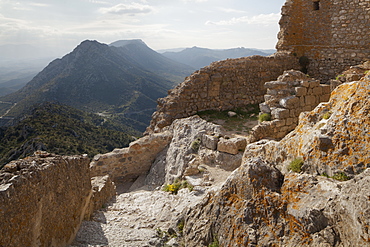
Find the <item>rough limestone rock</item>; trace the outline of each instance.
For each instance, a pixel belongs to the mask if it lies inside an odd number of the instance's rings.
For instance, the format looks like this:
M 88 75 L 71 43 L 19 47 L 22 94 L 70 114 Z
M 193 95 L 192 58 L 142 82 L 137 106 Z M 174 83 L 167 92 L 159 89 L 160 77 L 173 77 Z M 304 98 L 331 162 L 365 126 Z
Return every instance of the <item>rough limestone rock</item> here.
M 241 151 L 244 151 L 247 141 L 246 143 L 246 138 L 237 137 L 235 138 L 226 139 L 222 137 L 218 143 L 217 148 L 218 151 L 227 153 L 231 154 L 235 154 L 234 155 Z
M 14 247 L 25 246 L 43 246 L 47 247 L 52 246 L 65 246 L 73 241 L 76 234 L 85 215 L 92 192 L 91 188 L 89 168 L 89 158 L 80 156 L 55 156 L 43 153 L 39 153 L 38 155 L 9 163 L 0 172 L 0 246 Z
M 217 193 L 210 193 L 201 203 L 185 212 L 184 242 L 186 247 L 199 246 L 207 246 L 217 238 L 220 246 L 333 246 L 369 246 L 369 237 L 368 226 L 370 222 L 370 202 L 368 198 L 370 191 L 370 169 L 366 170 L 361 174 L 346 182 L 340 182 L 326 177 L 292 173 L 285 176 L 273 165 L 260 159 L 250 159 L 233 173 Z
M 128 148 L 116 149 L 109 153 L 96 155 L 90 165 L 92 176 L 103 176 L 109 174 L 113 179 L 113 180 L 130 178 L 136 178 L 143 174 L 145 174 L 149 171 L 152 164 L 158 154 L 168 145 L 172 138 L 172 134 L 169 132 L 164 131 L 164 132 L 145 136 L 131 143 Z
M 89 218 L 93 213 L 95 211 L 99 209 L 107 202 L 116 195 L 116 187 L 114 183 L 111 179 L 109 175 L 104 175 L 106 176 L 100 176 L 91 178 L 92 192 L 93 192 L 91 197 L 90 202 L 85 214 L 85 219 L 89 219 Z
M 182 177 L 189 164 L 193 163 L 199 157 L 198 153 L 202 148 L 201 140 L 203 135 L 210 135 L 219 136 L 223 134 L 225 130 L 222 130 L 221 126 L 209 123 L 197 116 L 175 120 L 168 130 L 171 132 L 173 137 L 168 147 L 156 158 L 147 178 L 147 184 L 153 187 L 155 187 L 164 183 L 173 183 L 174 179 Z

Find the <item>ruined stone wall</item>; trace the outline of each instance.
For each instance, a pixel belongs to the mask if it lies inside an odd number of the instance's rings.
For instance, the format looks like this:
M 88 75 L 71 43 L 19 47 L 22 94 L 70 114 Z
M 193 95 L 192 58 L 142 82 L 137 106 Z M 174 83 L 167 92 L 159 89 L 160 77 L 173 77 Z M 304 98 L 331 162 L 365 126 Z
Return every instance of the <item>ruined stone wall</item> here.
M 149 171 L 152 164 L 156 157 L 170 142 L 172 138 L 172 134 L 167 131 L 145 136 L 131 143 L 128 148 L 116 149 L 109 153 L 96 155 L 90 164 L 90 167 L 92 176 L 102 176 L 109 175 L 114 181 L 130 179 L 135 179 L 141 175 L 145 174 Z
M 82 221 L 92 193 L 91 188 L 89 168 L 89 160 L 87 157 L 77 156 L 68 157 L 64 156 L 59 156 L 41 155 L 11 162 L 4 167 L 0 172 L 0 246 L 15 247 L 23 246 L 38 247 L 43 246 L 47 247 L 52 246 L 66 246 L 72 242 L 77 232 Z
M 370 34 L 368 31 L 370 28 L 370 0 L 287 0 L 282 9 L 282 16 L 280 22 L 280 27 L 279 40 L 277 46 L 278 51 L 291 51 L 293 55 L 301 59 L 302 67 L 306 67 L 308 74 L 325 82 L 332 78 L 350 66 L 361 63 L 370 58 Z M 304 57 L 308 58 L 308 64 Z
M 193 115 L 202 110 L 226 110 L 262 102 L 266 90 L 263 85 L 266 81 L 270 81 L 275 79 L 287 69 L 299 69 L 299 65 L 296 58 L 282 52 L 268 57 L 255 56 L 236 59 L 230 59 L 214 63 L 194 73 L 174 89 L 169 91 L 169 95 L 165 98 L 159 99 L 157 110 L 152 116 L 152 120 L 147 132 L 159 132 L 162 128 L 171 124 L 174 119 L 186 117 Z
M 320 81 L 311 78 L 299 71 L 290 70 L 285 72 L 276 81 L 266 82 L 265 85 L 267 92 L 264 103 L 260 104 L 261 114 L 269 114 L 271 117 L 271 121 L 265 121 L 254 127 L 249 138 L 249 142 L 254 142 L 263 138 L 281 139 L 298 125 L 298 122 L 300 113 L 313 110 L 319 103 L 328 101 L 331 94 L 330 85 L 320 84 Z

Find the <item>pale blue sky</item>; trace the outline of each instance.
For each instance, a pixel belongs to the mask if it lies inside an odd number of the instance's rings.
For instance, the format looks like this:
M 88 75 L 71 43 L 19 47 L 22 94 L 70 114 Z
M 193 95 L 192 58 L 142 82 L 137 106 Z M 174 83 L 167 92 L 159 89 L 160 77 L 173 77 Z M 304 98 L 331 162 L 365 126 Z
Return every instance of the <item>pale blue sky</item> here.
M 161 49 L 197 46 L 211 48 L 226 48 L 239 47 L 262 48 L 274 48 L 276 41 L 276 36 L 279 29 L 278 24 L 281 6 L 284 4 L 285 0 L 128 0 L 0 0 L 0 45 L 7 44 L 38 44 L 57 47 L 64 51 L 70 51 L 83 40 L 91 39 L 106 43 L 122 39 L 141 39 L 154 49 Z

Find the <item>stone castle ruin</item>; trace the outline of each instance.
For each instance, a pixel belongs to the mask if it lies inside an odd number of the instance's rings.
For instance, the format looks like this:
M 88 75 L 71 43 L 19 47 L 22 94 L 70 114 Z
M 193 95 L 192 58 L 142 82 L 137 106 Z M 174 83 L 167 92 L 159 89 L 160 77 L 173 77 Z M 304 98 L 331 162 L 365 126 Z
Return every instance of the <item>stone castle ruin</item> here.
M 277 44 L 278 51 L 289 51 L 300 61 L 303 72 L 307 73 L 311 76 L 324 81 L 325 82 L 339 74 L 340 72 L 353 65 L 359 64 L 369 59 L 370 55 L 370 0 L 287 0 L 285 4 L 282 8 L 282 16 L 280 22 L 280 31 L 278 36 L 279 40 Z
M 370 74 L 357 84 L 344 84 L 341 91 L 331 93 L 334 100 L 317 108 L 318 103 L 329 100 L 330 88 L 326 83 L 342 71 L 370 59 L 370 0 L 288 0 L 283 7 L 276 54 L 268 57 L 255 56 L 216 62 L 190 75 L 164 98 L 158 100 L 158 110 L 154 113 L 146 136 L 131 144 L 128 148 L 97 156 L 91 161 L 85 156 L 63 157 L 40 153 L 33 157 L 9 163 L 0 172 L 0 246 L 64 246 L 71 244 L 84 218 L 88 219 L 94 210 L 98 209 L 117 191 L 111 179 L 146 176 L 150 169 L 157 169 L 152 180 L 158 181 L 168 167 L 161 166 L 164 160 L 178 167 L 170 167 L 167 181 L 173 179 L 193 161 L 202 156 L 190 150 L 189 143 L 196 139 L 202 131 L 203 158 L 214 164 L 216 159 L 227 165 L 234 160 L 238 165 L 262 150 L 270 160 L 279 160 L 307 155 L 317 170 L 325 168 L 323 161 L 334 161 L 333 171 L 324 171 L 331 176 L 338 170 L 351 169 L 353 177 L 369 164 L 368 118 L 357 118 L 356 111 L 364 115 L 368 114 L 368 95 Z M 262 102 L 263 111 L 271 114 L 273 118 L 270 125 L 256 132 L 258 140 L 271 130 L 279 139 L 298 125 L 298 130 L 311 138 L 301 138 L 299 134 L 292 135 L 294 139 L 284 138 L 282 143 L 272 142 L 273 148 L 269 148 L 256 144 L 242 155 L 246 142 L 241 149 L 235 140 L 226 138 L 218 128 L 194 116 L 191 123 L 175 119 L 188 117 L 204 110 L 226 110 Z M 314 175 L 296 173 L 287 176 L 298 189 L 289 190 L 289 183 L 285 185 L 288 197 L 280 197 L 280 185 L 274 185 L 269 197 L 260 196 L 261 202 L 268 198 L 277 202 L 277 208 L 291 195 L 297 194 L 304 180 L 315 179 Z M 314 226 L 322 222 L 323 215 L 320 210 L 313 211 L 307 219 L 303 211 L 295 210 L 297 201 L 292 197 L 294 202 L 290 214 L 303 221 L 318 219 Z M 330 196 L 322 195 L 327 199 L 338 198 L 338 209 L 333 222 L 341 216 L 343 210 L 342 199 L 335 194 L 339 189 L 334 182 L 321 178 L 324 188 L 331 182 Z M 242 175 L 239 184 L 224 186 L 225 194 L 231 196 L 234 192 L 225 191 L 238 187 L 261 192 L 259 183 L 251 189 Z M 369 199 L 365 196 L 359 199 L 347 199 L 349 215 L 354 217 L 370 210 L 353 214 L 353 202 L 367 206 Z M 255 182 L 261 179 L 253 179 L 254 174 L 261 174 L 262 179 L 272 172 L 257 171 L 259 166 L 242 166 Z M 216 150 L 216 146 L 225 141 L 235 142 L 235 153 Z M 329 121 L 336 121 L 333 125 L 321 116 L 329 110 L 338 111 L 343 108 L 348 116 L 343 120 L 340 114 L 333 114 Z M 323 236 L 331 236 L 334 247 L 339 235 L 325 224 Z M 185 225 L 183 234 L 208 234 L 204 239 L 215 237 L 207 231 L 193 231 Z M 368 218 L 365 214 L 361 224 L 348 223 L 366 229 L 366 239 L 370 239 L 368 232 Z M 368 177 L 363 176 L 363 184 L 358 184 L 358 190 L 366 188 L 359 194 L 368 195 Z M 348 129 L 353 132 L 352 139 L 343 139 L 346 143 L 341 143 L 341 138 Z M 347 154 L 352 160 L 351 167 L 336 167 L 348 163 L 342 161 Z M 208 216 L 204 220 L 196 215 L 194 223 L 210 222 Z M 344 233 L 360 235 L 343 224 Z M 240 230 L 240 235 L 251 236 L 245 233 L 255 229 L 254 227 Z M 353 196 L 351 184 L 347 183 L 348 190 L 342 194 Z M 304 116 L 300 112 L 316 108 L 315 112 Z M 298 124 L 298 116 L 303 116 L 306 124 Z M 236 230 L 224 221 L 221 225 L 228 229 Z M 362 70 L 369 71 L 370 63 L 365 63 Z M 280 179 L 284 176 L 277 169 L 273 168 Z M 327 157 L 328 150 L 335 150 L 331 158 Z M 261 212 L 255 212 L 256 216 L 269 211 L 262 208 Z M 226 219 L 236 219 L 233 210 L 226 210 L 234 214 Z M 222 235 L 222 230 L 219 236 L 235 236 L 227 232 Z M 286 230 L 292 221 L 286 218 Z M 367 127 L 360 131 L 352 126 Z M 339 220 L 347 224 L 349 217 Z M 269 176 L 262 181 L 274 181 Z M 230 205 L 220 199 L 222 203 L 215 205 Z M 272 167 L 265 165 L 266 171 L 270 171 Z M 236 212 L 241 213 L 240 207 L 245 205 L 240 204 Z M 272 225 L 272 236 L 277 236 Z M 274 213 L 271 217 L 271 222 L 276 220 Z M 364 104 L 359 112 L 359 102 Z M 193 246 L 201 246 L 195 240 Z M 314 197 L 306 196 L 309 202 Z M 237 219 L 249 220 L 244 216 Z M 342 124 L 341 131 L 335 131 Z M 320 133 L 318 137 L 309 134 Z M 173 127 L 163 131 L 173 123 Z M 310 189 L 317 184 L 316 179 Z M 234 179 L 240 175 L 235 172 Z M 158 163 L 152 162 L 159 157 Z M 281 215 L 285 215 L 286 211 L 281 211 Z M 269 236 L 260 232 L 260 236 Z M 286 149 L 291 151 L 287 156 Z
M 237 59 L 231 59 L 214 63 L 196 72 L 179 85 L 175 89 L 170 91 L 168 97 L 158 100 L 158 109 L 153 115 L 152 121 L 146 133 L 157 132 L 169 125 L 174 119 L 191 116 L 202 110 L 225 110 L 256 103 L 261 103 L 266 92 L 263 83 L 274 80 L 286 70 L 294 69 L 299 70 L 318 80 L 322 83 L 327 83 L 342 71 L 370 59 L 370 8 L 370 0 L 288 0 L 282 8 L 282 16 L 280 22 L 280 31 L 278 35 L 277 53 L 269 57 L 262 57 L 256 56 Z

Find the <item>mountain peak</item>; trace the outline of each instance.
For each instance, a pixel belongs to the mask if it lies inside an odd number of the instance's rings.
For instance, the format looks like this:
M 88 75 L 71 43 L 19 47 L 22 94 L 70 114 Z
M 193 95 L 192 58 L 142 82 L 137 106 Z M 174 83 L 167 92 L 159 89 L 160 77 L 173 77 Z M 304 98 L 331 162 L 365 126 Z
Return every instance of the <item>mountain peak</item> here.
M 120 47 L 132 44 L 136 44 L 143 45 L 147 46 L 145 42 L 140 39 L 134 39 L 130 40 L 119 40 L 114 42 L 109 45 L 109 46 Z

